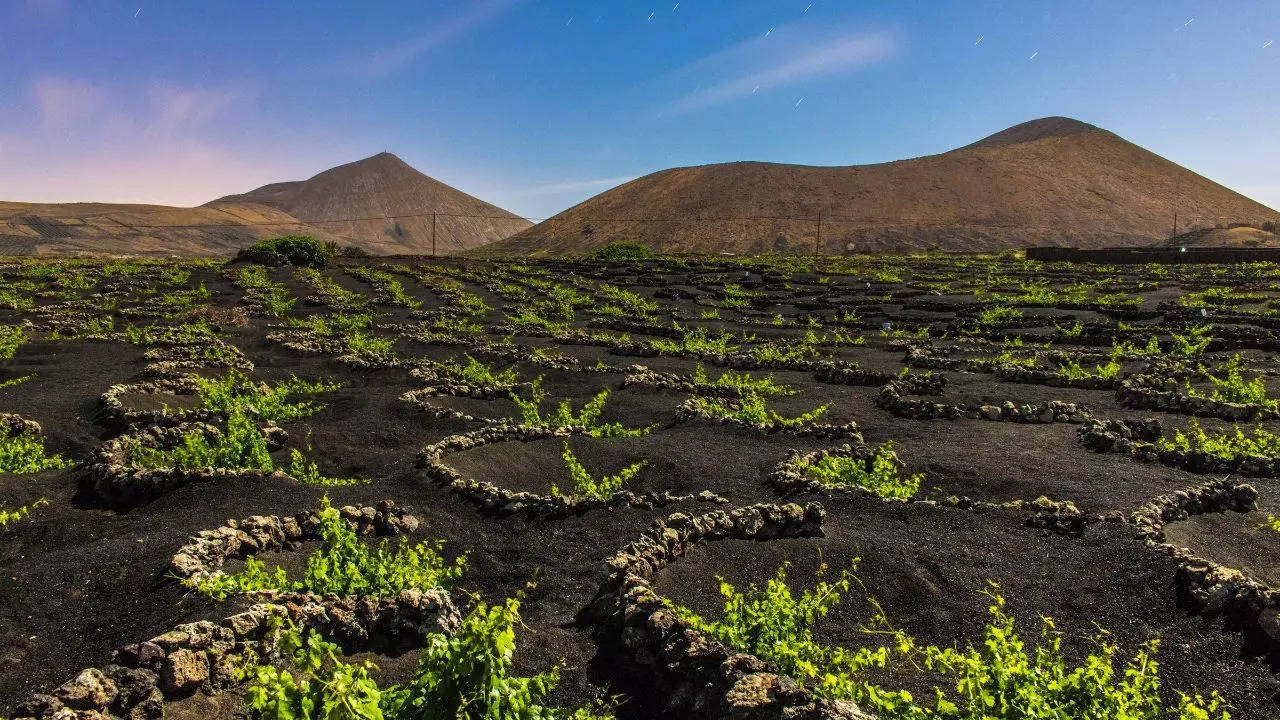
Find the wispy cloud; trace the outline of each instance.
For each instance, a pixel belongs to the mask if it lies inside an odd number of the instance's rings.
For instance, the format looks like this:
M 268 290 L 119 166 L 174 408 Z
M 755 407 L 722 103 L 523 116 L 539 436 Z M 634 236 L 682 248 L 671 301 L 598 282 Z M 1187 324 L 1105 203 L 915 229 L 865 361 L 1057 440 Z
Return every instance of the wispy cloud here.
M 587 180 L 547 182 L 509 191 L 505 194 L 513 196 L 538 196 L 553 195 L 593 190 L 602 190 L 612 188 L 635 179 L 635 176 L 628 175 L 615 177 Z
M 407 65 L 426 53 L 459 37 L 479 26 L 495 19 L 523 0 L 481 0 L 477 2 L 467 2 L 461 12 L 438 22 L 423 32 L 390 48 L 347 62 L 347 69 L 354 74 L 374 77 L 387 75 Z
M 35 171 L 0 173 L 0 199 L 42 202 L 97 201 L 195 205 L 268 182 L 302 176 L 332 158 L 317 159 L 310 150 L 290 147 L 291 141 L 247 136 L 237 131 L 255 111 L 256 90 L 250 85 L 201 86 L 166 83 L 122 86 L 92 82 L 75 77 L 41 76 L 30 83 L 25 112 L 11 115 L 0 127 L 0 155 L 6 168 L 39 168 Z M 309 137 L 307 144 L 338 154 L 346 152 L 337 142 L 319 142 Z M 295 127 L 290 136 L 301 134 Z
M 150 88 L 149 93 L 155 125 L 161 129 L 188 128 L 205 124 L 228 112 L 238 105 L 248 101 L 257 93 L 246 87 L 237 85 L 213 87 L 184 86 L 162 83 L 157 83 Z
M 818 78 L 854 72 L 891 58 L 901 51 L 902 43 L 897 32 L 847 28 L 840 30 L 804 22 L 775 29 L 771 36 L 753 38 L 698 60 L 676 72 L 674 76 L 698 80 L 700 87 L 663 107 L 666 112 L 679 113 L 712 107 L 744 98 L 760 92 L 790 86 Z
M 93 114 L 101 109 L 106 99 L 105 89 L 89 82 L 73 78 L 54 76 L 43 76 L 33 82 L 31 92 L 37 114 L 41 123 L 47 128 L 67 128 L 89 120 Z

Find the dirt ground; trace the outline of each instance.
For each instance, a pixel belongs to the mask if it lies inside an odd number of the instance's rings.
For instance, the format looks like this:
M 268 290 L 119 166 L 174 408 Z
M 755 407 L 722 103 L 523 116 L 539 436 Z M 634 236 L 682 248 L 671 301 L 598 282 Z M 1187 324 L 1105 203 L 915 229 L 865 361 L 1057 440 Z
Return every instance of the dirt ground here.
M 104 274 L 101 262 L 77 266 L 91 281 L 83 288 L 32 274 L 32 263 L 0 263 L 3 289 L 33 301 L 27 308 L 0 310 L 0 324 L 26 328 L 26 339 L 0 367 L 0 379 L 35 376 L 0 390 L 0 410 L 41 424 L 47 450 L 76 464 L 30 474 L 0 473 L 0 507 L 12 509 L 48 500 L 0 533 L 0 715 L 33 692 L 48 692 L 87 667 L 105 665 L 117 647 L 154 637 L 181 623 L 230 616 L 241 601 L 214 602 L 183 587 L 170 573 L 169 559 L 191 536 L 231 519 L 308 511 L 326 494 L 339 506 L 393 500 L 422 520 L 414 538 L 443 539 L 446 556 L 467 553 L 467 565 L 455 595 L 464 606 L 471 594 L 492 603 L 526 590 L 516 660 L 522 674 L 566 668 L 554 700 L 573 708 L 603 693 L 621 694 L 620 718 L 654 717 L 660 711 L 644 673 L 579 619 L 599 589 L 601 564 L 661 517 L 791 499 L 819 501 L 826 507 L 825 537 L 804 540 L 711 542 L 676 561 L 656 579 L 661 594 L 709 617 L 722 611 L 717 575 L 739 586 L 766 581 L 786 561 L 794 588 L 811 585 L 820 562 L 837 572 L 859 558 L 857 577 L 891 622 L 923 642 L 960 646 L 980 642 L 993 581 L 1028 639 L 1038 637 L 1040 616 L 1055 618 L 1068 658 L 1079 659 L 1102 628 L 1130 655 L 1144 640 L 1159 637 L 1162 694 L 1220 692 L 1239 718 L 1280 717 L 1280 682 L 1274 664 L 1235 629 L 1195 614 L 1176 594 L 1176 562 L 1148 548 L 1128 522 L 1099 522 L 1075 537 L 1026 526 L 1026 513 L 887 502 L 866 492 L 789 496 L 763 481 L 793 450 L 806 453 L 851 441 L 676 417 L 689 391 L 624 382 L 638 364 L 659 373 L 720 375 L 726 368 L 711 355 L 638 353 L 634 348 L 678 326 L 728 331 L 741 346 L 806 347 L 806 332 L 829 335 L 813 352 L 895 376 L 903 369 L 908 341 L 950 358 L 988 358 L 1001 352 L 1109 353 L 1109 340 L 1087 343 L 1089 332 L 1124 317 L 1060 302 L 1044 311 L 1087 320 L 1085 335 L 1069 337 L 1027 311 L 1020 324 L 971 334 L 972 304 L 1041 278 L 1054 288 L 1093 281 L 1095 294 L 1126 292 L 1161 327 L 1190 321 L 1160 301 L 1228 283 L 1203 271 L 1156 279 L 1139 267 L 1113 277 L 1104 271 L 991 262 L 1001 273 L 993 282 L 985 266 L 901 261 L 897 281 L 879 274 L 882 264 L 830 272 L 737 264 L 726 260 L 667 265 L 453 261 L 404 267 L 367 261 L 399 278 L 409 302 L 395 301 L 339 266 L 325 271 L 377 316 L 369 334 L 394 340 L 394 360 L 356 368 L 338 352 L 301 350 L 280 340 L 288 321 L 343 311 L 285 267 L 268 275 L 300 301 L 279 318 L 256 314 L 230 267 L 194 265 L 190 278 L 149 295 Z M 157 313 L 154 298 L 203 285 L 209 292 L 197 305 L 248 309 L 247 324 L 225 321 L 219 335 L 252 363 L 251 378 L 272 383 L 291 377 L 340 380 L 341 389 L 314 397 L 324 407 L 309 418 L 283 424 L 290 438 L 272 457 L 282 467 L 297 447 L 327 475 L 361 478 L 360 485 L 322 488 L 291 480 L 226 478 L 190 483 L 141 502 L 110 504 L 88 490 L 89 465 L 102 444 L 135 430 L 111 419 L 101 397 L 114 385 L 151 379 L 158 345 L 128 341 L 126 325 L 179 325 L 191 315 Z M 921 495 L 999 502 L 1047 498 L 1073 502 L 1085 513 L 1132 512 L 1157 496 L 1204 484 L 1217 477 L 1117 453 L 1093 453 L 1077 441 L 1078 423 L 903 418 L 876 404 L 882 386 L 824 383 L 799 367 L 749 371 L 795 390 L 767 406 L 787 418 L 830 404 L 818 423 L 854 424 L 871 447 L 891 440 L 905 474 L 922 474 Z M 608 389 L 601 422 L 653 428 L 644 436 L 499 441 L 445 454 L 441 461 L 467 478 L 541 495 L 570 484 L 563 456 L 565 442 L 592 475 L 607 475 L 644 460 L 627 490 L 692 495 L 709 490 L 723 500 L 684 499 L 662 507 L 635 505 L 546 516 L 492 513 L 424 473 L 418 452 L 449 436 L 483 429 L 487 422 L 436 418 L 400 395 L 429 385 L 412 367 L 469 355 L 541 386 L 544 416 L 566 398 L 574 409 Z M 1280 515 L 1280 494 L 1273 478 L 1252 478 L 1260 494 L 1257 512 L 1210 513 L 1167 524 L 1167 540 L 1270 586 L 1280 582 L 1280 534 L 1262 525 L 1269 514 Z M 1188 416 L 1119 406 L 1115 391 L 1008 382 L 983 369 L 931 369 L 946 381 L 942 394 L 907 397 L 963 407 L 1069 401 L 1101 419 L 1159 418 L 1164 428 L 1185 428 Z M 548 284 L 577 288 L 584 298 L 567 328 L 599 333 L 591 340 L 557 338 L 510 321 L 549 296 Z M 867 605 L 851 596 L 819 624 L 822 641 L 856 647 L 876 641 L 862 631 Z M 489 306 L 470 318 L 483 327 L 456 344 L 420 335 L 437 318 L 459 318 L 458 290 Z M 1207 351 L 1209 366 L 1243 348 L 1248 376 L 1262 375 L 1272 396 L 1280 366 L 1265 340 Z M 429 400 L 439 407 L 489 418 L 521 419 L 515 401 L 441 394 Z M 646 335 L 632 314 L 592 315 L 607 300 L 602 282 L 656 303 Z M 172 704 L 174 717 L 232 717 L 240 694 L 231 691 Z M 131 391 L 120 396 L 130 410 L 189 409 L 196 401 Z M 929 698 L 933 678 L 897 670 L 880 679 Z M 376 658 L 387 681 L 411 675 L 416 653 Z M 724 304 L 727 285 L 744 288 L 759 311 Z M 85 333 L 79 313 L 114 319 L 111 331 Z M 1215 312 L 1263 311 L 1277 294 L 1262 289 L 1262 298 Z M 153 286 L 163 265 L 144 265 L 123 276 Z M 209 361 L 182 371 L 217 378 L 226 370 Z M 275 558 L 301 568 L 308 547 Z M 1016 337 L 1051 339 L 1044 349 L 1014 343 Z M 831 339 L 837 331 L 863 338 L 858 345 Z M 1224 326 L 1264 329 L 1234 316 Z M 1266 419 L 1259 427 L 1280 432 L 1280 421 Z M 1206 429 L 1231 424 L 1204 417 Z

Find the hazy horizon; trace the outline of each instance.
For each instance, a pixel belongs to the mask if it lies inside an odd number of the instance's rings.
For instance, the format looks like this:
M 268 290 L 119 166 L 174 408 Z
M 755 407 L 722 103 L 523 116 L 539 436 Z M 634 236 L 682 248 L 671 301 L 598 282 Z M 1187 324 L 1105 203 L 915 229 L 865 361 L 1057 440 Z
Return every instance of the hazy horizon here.
M 235 2 L 196 8 L 105 1 L 85 8 L 66 0 L 15 0 L 0 15 L 7 31 L 0 54 L 8 70 L 0 85 L 10 102 L 0 106 L 0 200 L 35 202 L 132 202 L 190 206 L 278 181 L 305 179 L 325 169 L 388 150 L 441 182 L 527 217 L 545 218 L 619 183 L 668 167 L 746 160 L 821 165 L 878 163 L 947 151 L 1025 121 L 1059 114 L 1097 125 L 1273 208 L 1280 207 L 1280 141 L 1273 129 L 1280 104 L 1280 22 L 1275 4 L 1260 0 L 1219 7 L 1199 1 L 1121 8 L 1108 3 L 869 2 L 852 9 L 833 2 L 742 2 L 725 11 L 695 0 L 600 10 L 586 3 L 484 0 L 417 9 L 377 2 L 356 6 L 321 0 L 305 10 Z

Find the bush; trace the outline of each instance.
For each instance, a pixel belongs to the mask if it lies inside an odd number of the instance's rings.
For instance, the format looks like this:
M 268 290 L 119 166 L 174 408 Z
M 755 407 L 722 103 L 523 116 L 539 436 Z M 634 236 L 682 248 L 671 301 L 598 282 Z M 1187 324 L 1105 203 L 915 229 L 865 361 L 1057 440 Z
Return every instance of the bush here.
M 915 495 L 924 479 L 923 475 L 902 476 L 891 440 L 881 446 L 870 459 L 833 455 L 827 455 L 804 468 L 807 475 L 822 484 L 829 487 L 855 486 L 860 487 L 881 497 L 907 499 Z
M 178 445 L 171 449 L 159 449 L 136 444 L 132 446 L 130 455 L 133 463 L 142 468 L 170 468 L 188 469 L 209 467 L 231 469 L 248 469 L 270 472 L 275 469 L 265 438 L 254 421 L 240 409 L 232 409 L 228 414 L 226 430 L 211 436 L 202 430 L 195 430 L 185 434 Z
M 588 256 L 592 259 L 610 261 L 644 260 L 654 258 L 654 253 L 650 248 L 642 244 L 633 242 L 613 242 L 595 250 Z
M 36 509 L 48 506 L 50 503 L 46 498 L 41 498 L 28 505 L 19 507 L 13 511 L 0 506 L 0 531 L 6 530 L 12 524 L 28 518 L 31 512 Z
M 43 437 L 29 432 L 0 438 L 0 473 L 30 474 L 52 469 L 61 469 L 70 467 L 73 463 L 55 454 L 46 454 Z
M 209 379 L 198 376 L 194 378 L 197 388 L 197 395 L 201 409 L 226 413 L 243 412 L 252 407 L 255 417 L 275 422 L 290 422 L 310 417 L 324 407 L 308 400 L 297 402 L 292 401 L 297 395 L 310 395 L 334 391 L 342 386 L 341 382 L 324 380 L 309 381 L 293 376 L 272 386 L 255 382 L 243 373 L 233 369 L 225 377 Z
M 1102 629 L 1077 667 L 1061 653 L 1061 636 L 1050 617 L 1042 617 L 1039 641 L 1033 649 L 1022 639 L 995 586 L 985 594 L 992 600 L 981 644 L 962 649 L 921 644 L 906 633 L 892 628 L 876 600 L 866 597 L 874 622 L 863 630 L 867 635 L 884 637 L 888 644 L 854 649 L 823 644 L 815 637 L 814 628 L 854 588 L 857 559 L 834 583 L 822 578 L 826 565 L 820 566 L 818 583 L 797 595 L 789 588 L 785 563 L 763 588 L 753 584 L 743 592 L 719 578 L 724 602 L 723 619 L 709 620 L 687 608 L 665 601 L 682 620 L 730 647 L 775 664 L 781 672 L 799 680 L 821 696 L 852 700 L 885 720 L 1183 720 L 1230 720 L 1222 699 L 1216 691 L 1207 697 L 1177 693 L 1177 706 L 1166 705 L 1161 696 L 1156 639 L 1145 642 L 1118 672 L 1119 648 Z M 871 680 L 888 668 L 907 670 L 912 667 L 923 670 L 939 680 L 932 703 L 916 699 L 909 692 L 877 685 Z
M 13 358 L 18 348 L 28 341 L 28 336 L 23 328 L 14 326 L 0 326 L 0 359 L 9 359 Z
M 1224 430 L 1209 432 L 1202 428 L 1197 420 L 1192 419 L 1186 431 L 1177 430 L 1172 439 L 1164 438 L 1157 440 L 1157 447 L 1166 451 L 1200 452 L 1229 461 L 1247 455 L 1272 456 L 1280 455 L 1280 436 L 1265 430 L 1260 424 L 1248 435 L 1237 426 L 1231 431 Z
M 768 409 L 764 398 L 759 395 L 750 394 L 737 401 L 694 395 L 689 398 L 694 411 L 715 419 L 728 418 L 750 425 L 771 425 L 783 429 L 796 429 L 815 422 L 831 407 L 830 403 L 818 407 L 808 412 L 792 418 L 787 418 L 772 410 Z
M 292 265 L 301 267 L 324 268 L 331 262 L 334 256 L 334 250 L 327 244 L 308 236 L 284 236 L 275 238 L 261 240 L 238 253 L 236 259 L 253 262 L 268 266 Z
M 594 478 L 574 454 L 566 440 L 562 456 L 573 485 L 572 496 L 603 500 L 611 498 L 620 491 L 623 485 L 647 465 L 647 461 L 640 461 L 625 468 L 615 475 Z M 551 488 L 551 494 L 556 497 L 564 497 L 557 485 L 553 484 Z
M 540 408 L 547 395 L 541 386 L 542 377 L 538 377 L 533 381 L 529 399 L 521 398 L 514 390 L 510 394 L 511 400 L 516 404 L 521 414 L 521 423 L 525 425 L 558 427 L 581 426 L 587 430 L 587 434 L 593 437 L 618 438 L 643 436 L 651 433 L 652 427 L 634 428 L 627 428 L 618 422 L 602 423 L 598 422 L 610 394 L 608 388 L 599 392 L 576 413 L 571 408 L 570 399 L 564 399 L 557 407 L 555 411 L 546 417 L 542 416 Z
M 1280 400 L 1268 398 L 1264 377 L 1261 374 L 1246 382 L 1241 372 L 1244 358 L 1238 353 L 1223 363 L 1220 369 L 1225 371 L 1225 375 L 1217 376 L 1205 373 L 1214 386 L 1210 398 L 1221 402 L 1257 405 L 1267 408 L 1280 407 Z M 1188 395 L 1199 398 L 1202 394 L 1190 386 L 1187 380 L 1186 389 Z
M 294 667 L 285 669 L 259 664 L 256 653 L 247 653 L 240 677 L 251 680 L 246 691 L 246 704 L 256 718 L 270 720 L 613 720 L 610 702 L 596 702 L 573 710 L 549 704 L 547 699 L 559 683 L 562 669 L 558 666 L 534 676 L 516 676 L 512 669 L 521 596 L 492 606 L 478 601 L 452 635 L 428 634 L 416 671 L 406 684 L 380 686 L 372 674 L 377 668 L 371 662 L 349 663 L 342 659 L 342 649 L 311 630 L 305 637 L 293 624 L 276 620 L 277 649 Z
M 246 558 L 244 570 L 239 573 L 218 575 L 190 584 L 195 590 L 221 601 L 232 594 L 265 590 L 372 597 L 394 597 L 406 589 L 450 588 L 464 571 L 466 555 L 459 556 L 449 565 L 441 554 L 443 541 L 413 545 L 402 535 L 394 546 L 386 538 L 372 550 L 359 539 L 326 496 L 322 499 L 319 513 L 323 546 L 308 557 L 306 573 L 299 580 L 290 580 L 286 571 L 278 566 L 273 572 L 253 556 Z

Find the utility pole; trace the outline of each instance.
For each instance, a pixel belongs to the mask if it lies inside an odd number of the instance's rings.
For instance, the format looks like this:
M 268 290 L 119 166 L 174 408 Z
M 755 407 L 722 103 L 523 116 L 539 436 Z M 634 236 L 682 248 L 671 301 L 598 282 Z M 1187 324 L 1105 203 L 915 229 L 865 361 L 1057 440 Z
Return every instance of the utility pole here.
M 815 256 L 820 255 L 821 234 L 822 224 L 822 213 L 819 209 L 817 217 L 817 233 L 815 241 Z
M 433 210 L 432 217 L 432 257 L 436 257 L 436 223 L 437 213 Z
M 1176 238 L 1178 233 L 1177 230 L 1178 225 L 1177 218 L 1177 213 L 1178 212 L 1174 211 L 1173 216 L 1173 233 L 1172 237 Z

